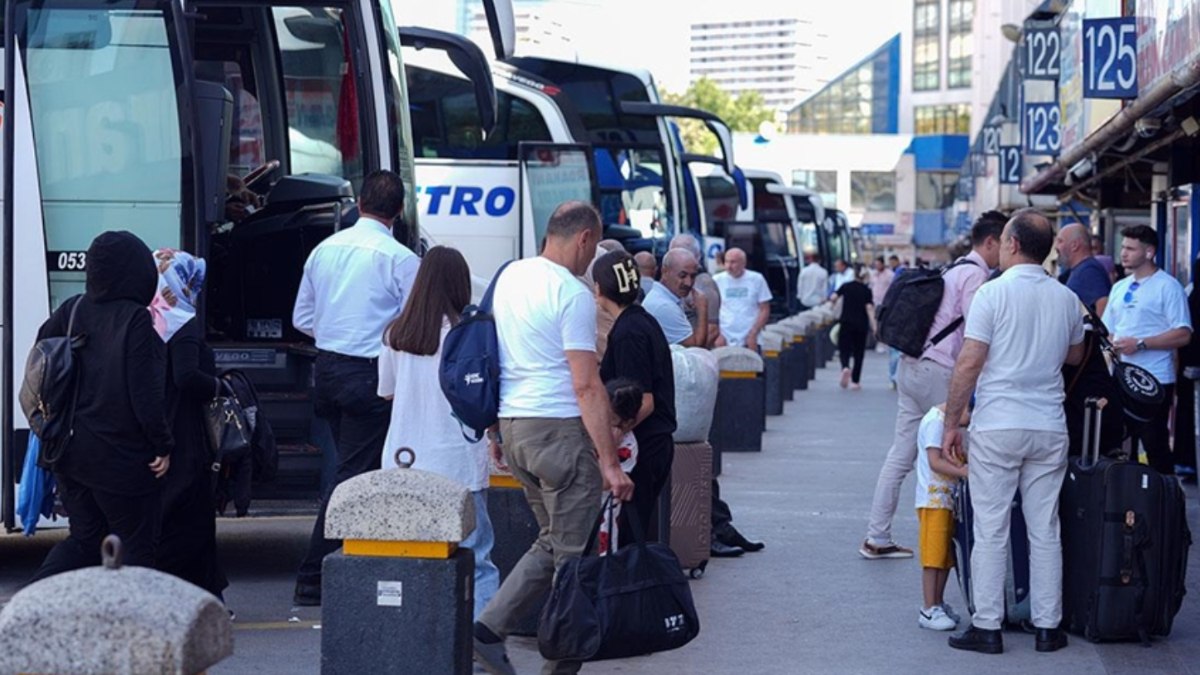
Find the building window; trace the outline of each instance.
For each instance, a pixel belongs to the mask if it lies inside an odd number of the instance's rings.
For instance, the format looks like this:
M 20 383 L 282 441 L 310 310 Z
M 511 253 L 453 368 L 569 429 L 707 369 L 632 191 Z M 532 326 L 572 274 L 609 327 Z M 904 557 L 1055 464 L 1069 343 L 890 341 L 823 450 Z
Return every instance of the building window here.
M 870 172 L 854 171 L 850 173 L 851 187 L 851 210 L 857 212 L 890 212 L 896 210 L 895 187 L 895 174 L 891 172 Z
M 914 109 L 914 131 L 916 135 L 970 134 L 970 106 L 966 104 L 953 104 L 951 105 L 919 106 Z
M 792 170 L 792 185 L 810 190 L 821 198 L 823 204 L 830 207 L 836 204 L 837 190 L 837 172 L 824 170 Z
M 941 35 L 940 0 L 916 0 L 914 7 L 914 39 L 913 88 L 916 91 L 937 90 L 940 85 L 940 45 Z
M 971 86 L 971 78 L 973 47 L 973 39 L 972 28 L 974 8 L 974 0 L 950 0 L 948 30 L 948 58 L 947 83 L 949 88 L 966 88 Z
M 956 187 L 959 176 L 958 172 L 916 172 L 916 211 L 942 210 L 953 206 Z

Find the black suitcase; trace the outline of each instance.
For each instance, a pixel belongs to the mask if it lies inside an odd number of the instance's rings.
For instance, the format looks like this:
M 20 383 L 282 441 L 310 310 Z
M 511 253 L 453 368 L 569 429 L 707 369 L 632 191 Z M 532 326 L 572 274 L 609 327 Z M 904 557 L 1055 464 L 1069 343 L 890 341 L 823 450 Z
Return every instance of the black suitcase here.
M 1168 636 L 1185 593 L 1185 576 L 1191 537 L 1186 521 L 1184 495 L 1175 477 L 1162 475 L 1145 465 L 1099 458 L 1098 431 L 1106 399 L 1089 398 L 1085 403 L 1084 457 L 1070 460 L 1061 495 L 1060 510 L 1062 530 L 1064 628 L 1093 641 L 1141 640 L 1148 643 L 1151 636 Z
M 1010 514 L 1010 535 L 1008 565 L 1005 583 L 1005 624 L 1029 632 L 1033 630 L 1031 618 L 1029 542 L 1019 492 L 1013 497 Z M 960 480 L 955 490 L 955 528 L 953 542 L 956 560 L 956 572 L 962 594 L 967 605 L 967 611 L 972 615 L 976 612 L 973 596 L 973 580 L 971 575 L 970 556 L 974 545 L 973 516 L 968 481 Z

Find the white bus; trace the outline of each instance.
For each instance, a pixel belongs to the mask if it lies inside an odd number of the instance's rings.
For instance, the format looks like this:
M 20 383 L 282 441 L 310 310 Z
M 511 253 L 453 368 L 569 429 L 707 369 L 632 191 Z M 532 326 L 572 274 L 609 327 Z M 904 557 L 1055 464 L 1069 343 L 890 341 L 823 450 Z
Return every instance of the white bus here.
M 3 392 L 0 416 L 0 511 L 5 529 L 14 529 L 14 494 L 28 439 L 27 424 L 16 401 L 26 355 L 42 322 L 65 299 L 83 290 L 88 243 L 103 230 L 122 229 L 135 233 L 151 247 L 178 247 L 208 258 L 210 275 L 200 312 L 220 366 L 244 368 L 256 381 L 282 449 L 279 479 L 255 492 L 258 497 L 316 497 L 323 454 L 312 434 L 311 370 L 314 347 L 290 325 L 291 310 L 305 259 L 317 242 L 357 218 L 353 188 L 372 169 L 395 169 L 414 188 L 409 104 L 395 19 L 388 0 L 10 0 L 4 18 L 3 229 L 0 275 Z M 225 213 L 228 175 L 257 175 L 251 187 L 265 196 L 265 207 L 234 223 Z M 415 199 L 411 201 L 400 232 L 416 230 Z

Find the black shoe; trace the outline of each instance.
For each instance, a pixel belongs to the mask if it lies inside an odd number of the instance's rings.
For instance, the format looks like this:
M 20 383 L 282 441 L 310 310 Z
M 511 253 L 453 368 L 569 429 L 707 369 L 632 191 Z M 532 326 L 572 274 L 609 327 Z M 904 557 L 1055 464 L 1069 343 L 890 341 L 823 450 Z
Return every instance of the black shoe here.
M 321 606 L 321 586 L 316 584 L 297 582 L 295 589 L 293 600 L 293 604 L 297 606 Z
M 720 558 L 727 558 L 738 557 L 746 553 L 743 548 L 735 546 L 730 546 L 718 540 L 714 539 L 711 543 L 710 553 L 711 557 Z
M 971 626 L 967 630 L 949 637 L 948 642 L 949 646 L 956 649 L 988 654 L 999 654 L 1003 653 L 1002 634 L 1000 630 L 986 630 Z
M 1035 648 L 1037 652 L 1052 652 L 1066 647 L 1068 643 L 1067 634 L 1061 629 L 1051 629 L 1037 628 L 1036 635 Z
M 755 552 L 760 551 L 765 548 L 765 544 L 761 542 L 752 542 L 735 529 L 730 528 L 733 532 L 723 533 L 718 536 L 718 540 L 722 543 L 729 546 L 740 548 L 747 552 Z

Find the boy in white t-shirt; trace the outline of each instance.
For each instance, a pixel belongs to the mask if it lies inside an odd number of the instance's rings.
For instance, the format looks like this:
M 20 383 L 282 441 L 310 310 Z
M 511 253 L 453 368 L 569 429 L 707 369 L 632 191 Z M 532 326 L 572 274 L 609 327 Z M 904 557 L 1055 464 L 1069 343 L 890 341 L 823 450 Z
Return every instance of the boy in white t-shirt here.
M 931 409 L 921 421 L 918 433 L 917 476 L 915 504 L 919 521 L 919 546 L 922 569 L 923 604 L 919 616 L 919 626 L 933 630 L 948 631 L 956 628 L 959 618 L 944 600 L 944 590 L 951 570 L 955 565 L 952 541 L 955 526 L 953 489 L 957 479 L 967 477 L 967 466 L 953 462 L 942 453 L 941 446 L 943 441 L 945 405 L 941 404 Z M 965 426 L 969 421 L 969 413 L 964 413 L 959 426 Z

